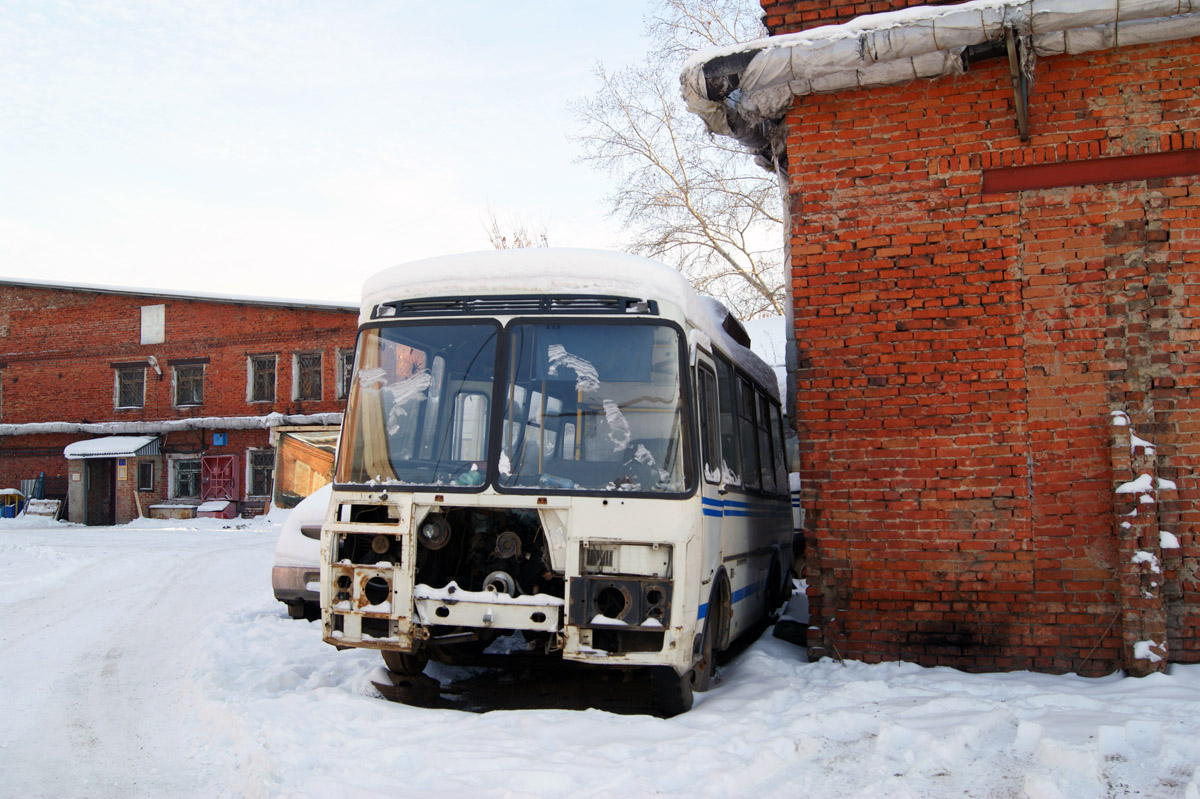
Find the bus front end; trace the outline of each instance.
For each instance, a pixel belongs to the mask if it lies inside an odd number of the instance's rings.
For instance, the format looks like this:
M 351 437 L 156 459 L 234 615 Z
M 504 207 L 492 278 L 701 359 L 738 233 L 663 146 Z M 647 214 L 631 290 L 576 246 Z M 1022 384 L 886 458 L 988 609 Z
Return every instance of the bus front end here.
M 656 666 L 682 676 L 694 665 L 702 586 L 682 576 L 700 574 L 700 514 L 683 329 L 658 315 L 653 302 L 621 298 L 592 300 L 585 315 L 566 299 L 556 311 L 520 315 L 496 301 L 491 315 L 445 317 L 406 302 L 378 308 L 360 331 L 335 475 L 335 489 L 322 534 L 321 604 L 324 640 L 336 646 L 378 648 L 392 671 L 418 673 L 428 659 L 467 663 L 494 655 L 537 654 L 621 667 Z

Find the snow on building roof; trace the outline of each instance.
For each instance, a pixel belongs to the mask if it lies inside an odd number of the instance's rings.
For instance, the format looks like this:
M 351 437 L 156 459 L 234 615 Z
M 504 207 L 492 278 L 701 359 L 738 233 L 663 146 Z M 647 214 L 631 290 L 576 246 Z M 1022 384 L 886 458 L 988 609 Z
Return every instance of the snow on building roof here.
M 682 93 L 689 109 L 703 119 L 711 132 L 735 137 L 758 151 L 767 145 L 755 125 L 783 117 L 795 96 L 909 82 L 917 78 L 933 78 L 964 71 L 962 55 L 968 47 L 1003 41 L 1010 31 L 1029 40 L 1031 55 L 1042 56 L 1083 52 L 1200 36 L 1200 0 L 973 0 L 955 5 L 921 6 L 861 16 L 847 22 L 695 53 L 686 61 L 681 74 Z M 1031 70 L 1031 60 L 1022 67 Z
M 31 279 L 17 279 L 0 277 L 0 285 L 5 285 L 47 289 L 136 296 L 164 299 L 172 299 L 299 308 L 342 311 L 357 310 L 357 303 L 344 301 L 308 300 L 202 292 L 178 291 L 160 289 L 127 287 L 112 285 L 42 281 Z
M 158 436 L 108 436 L 100 438 L 75 442 L 64 448 L 64 456 L 68 459 L 131 457 L 158 454 Z
M 340 425 L 343 415 L 339 412 L 312 414 L 288 414 L 274 413 L 257 416 L 193 417 L 181 419 L 150 421 L 78 422 L 46 422 L 11 424 L 0 424 L 0 435 L 71 434 L 75 433 L 119 435 L 161 433 L 186 430 L 228 430 L 263 429 L 296 425 Z
M 360 322 L 370 321 L 373 307 L 396 300 L 466 295 L 569 294 L 623 296 L 669 303 L 679 308 L 687 318 L 743 368 L 774 393 L 778 388 L 774 372 L 756 354 L 733 339 L 723 326 L 729 311 L 717 300 L 699 295 L 678 271 L 658 261 L 621 252 L 565 248 L 522 248 L 477 252 L 429 258 L 395 266 L 374 275 L 364 283 Z

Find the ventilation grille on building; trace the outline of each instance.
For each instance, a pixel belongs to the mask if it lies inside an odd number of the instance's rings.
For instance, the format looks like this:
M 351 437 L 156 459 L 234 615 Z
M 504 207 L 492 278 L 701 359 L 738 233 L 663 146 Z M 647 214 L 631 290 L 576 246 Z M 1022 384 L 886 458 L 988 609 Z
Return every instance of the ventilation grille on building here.
M 527 315 L 532 314 L 635 314 L 658 315 L 657 301 L 614 296 L 547 295 L 510 295 L 506 296 L 444 297 L 404 300 L 377 305 L 372 312 L 372 319 L 400 317 L 457 315 L 489 316 L 515 314 Z

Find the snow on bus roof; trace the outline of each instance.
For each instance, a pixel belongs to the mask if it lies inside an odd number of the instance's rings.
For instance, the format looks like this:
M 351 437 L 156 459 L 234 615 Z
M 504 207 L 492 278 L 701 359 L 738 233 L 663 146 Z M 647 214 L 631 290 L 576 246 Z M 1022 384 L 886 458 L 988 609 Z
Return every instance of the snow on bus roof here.
M 729 311 L 718 301 L 699 295 L 678 271 L 658 261 L 621 252 L 565 248 L 520 248 L 441 256 L 401 264 L 373 275 L 364 284 L 360 321 L 369 321 L 372 308 L 381 303 L 404 299 L 470 295 L 541 294 L 549 293 L 630 296 L 676 305 L 692 323 L 778 399 L 778 388 L 773 370 L 754 353 L 731 338 L 722 326 Z
M 466 253 L 429 258 L 396 266 L 370 277 L 363 286 L 363 307 L 368 309 L 381 302 L 399 299 L 467 294 L 489 295 L 523 293 L 571 293 L 627 295 L 634 289 L 662 301 L 669 301 L 684 307 L 687 295 L 696 293 L 679 272 L 657 261 L 625 253 L 598 250 L 559 248 L 521 248 Z

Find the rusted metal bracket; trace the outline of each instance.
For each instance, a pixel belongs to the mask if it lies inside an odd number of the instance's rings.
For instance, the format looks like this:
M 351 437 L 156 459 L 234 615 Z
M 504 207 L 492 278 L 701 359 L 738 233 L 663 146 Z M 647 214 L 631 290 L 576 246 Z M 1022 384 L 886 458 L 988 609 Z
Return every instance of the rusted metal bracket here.
M 1006 37 L 1006 45 L 1011 78 L 1014 94 L 1017 128 L 1021 141 L 1029 141 L 1028 116 L 1028 84 L 1026 76 L 1021 64 L 1020 44 L 1012 27 L 1007 27 L 1005 31 Z

